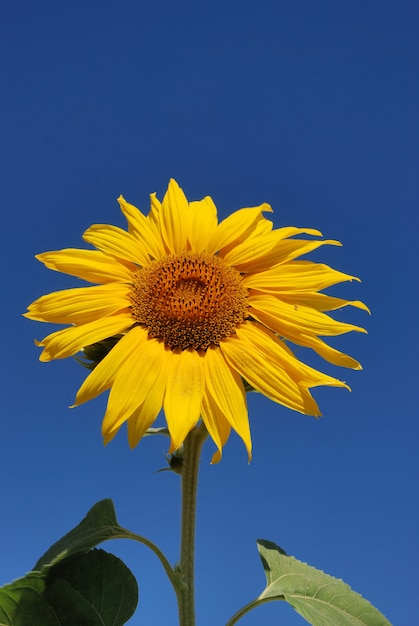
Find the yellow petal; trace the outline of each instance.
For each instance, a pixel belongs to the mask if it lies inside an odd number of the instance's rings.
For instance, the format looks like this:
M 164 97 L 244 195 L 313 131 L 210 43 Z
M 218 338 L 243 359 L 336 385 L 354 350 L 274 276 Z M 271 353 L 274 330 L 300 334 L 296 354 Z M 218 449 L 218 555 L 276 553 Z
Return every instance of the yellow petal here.
M 97 250 L 88 250 L 69 248 L 63 250 L 47 252 L 37 255 L 36 258 L 43 263 L 47 268 L 74 276 L 93 283 L 106 283 L 115 281 L 128 282 L 132 282 L 132 274 L 136 271 L 137 267 L 127 261 L 118 260 Z
M 265 235 L 271 232 L 273 228 L 273 222 L 263 217 L 256 223 L 252 232 L 252 236 L 256 237 L 259 236 Z M 222 248 L 223 255 L 227 253 L 233 246 L 227 246 Z
M 128 442 L 131 449 L 136 447 L 143 436 L 152 425 L 156 419 L 160 409 L 156 413 L 153 411 L 149 411 L 146 409 L 154 408 L 148 403 L 144 402 L 141 406 L 137 408 L 131 416 L 127 420 L 127 426 Z M 102 430 L 102 435 L 106 443 L 108 433 Z M 116 433 L 119 429 L 119 428 L 116 429 Z M 113 432 L 108 434 L 113 434 Z
M 155 193 L 150 194 L 150 211 L 147 218 L 152 224 L 160 228 L 160 220 L 161 202 L 157 198 L 156 192 Z
M 231 368 L 226 362 L 223 355 L 218 347 L 210 346 L 205 353 L 204 364 L 205 382 L 209 395 L 218 406 L 225 417 L 233 428 L 242 439 L 248 452 L 249 461 L 251 457 L 251 439 L 246 399 L 243 384 L 236 370 Z
M 357 278 L 335 270 L 326 265 L 304 261 L 295 261 L 279 265 L 272 269 L 262 272 L 247 274 L 243 280 L 243 285 L 247 288 L 274 293 L 278 293 L 284 291 L 296 292 L 297 291 L 318 291 L 344 281 L 360 280 Z
M 83 235 L 83 239 L 105 253 L 109 255 L 124 259 L 136 264 L 143 266 L 149 264 L 148 249 L 144 247 L 142 243 L 124 230 L 114 226 L 99 224 L 95 224 L 85 231 Z
M 297 384 L 309 388 L 316 387 L 320 385 L 350 388 L 345 383 L 333 377 L 327 375 L 307 365 L 300 361 L 286 344 L 270 331 L 261 325 L 254 322 L 241 325 L 237 330 L 237 336 L 256 345 L 266 356 L 267 360 L 271 360 L 275 359 Z
M 308 228 L 288 227 L 282 227 L 277 230 L 278 236 L 282 239 L 286 239 L 293 236 L 301 234 L 307 234 L 313 236 L 323 236 L 320 230 Z
M 272 208 L 266 203 L 259 206 L 250 208 L 244 208 L 234 212 L 222 221 L 217 227 L 215 231 L 208 240 L 207 252 L 213 253 L 224 248 L 230 248 L 242 241 L 253 232 L 259 222 L 265 220 L 261 212 L 272 212 Z
M 185 250 L 187 246 L 188 213 L 189 209 L 188 202 L 184 193 L 175 180 L 171 179 L 169 183 L 168 189 L 164 197 L 159 214 L 161 233 L 164 241 L 168 249 L 171 253 L 180 253 Z
M 114 439 L 120 429 L 122 425 L 121 426 L 113 431 L 108 433 L 103 433 L 102 431 L 103 441 L 103 442 L 105 446 L 111 441 Z
M 178 449 L 189 433 L 199 420 L 204 387 L 203 358 L 198 352 L 192 349 L 182 350 L 169 352 L 170 358 L 167 362 L 168 370 L 167 386 L 164 402 L 164 412 L 173 443 L 174 449 Z
M 291 260 L 296 257 L 306 254 L 323 245 L 342 245 L 338 242 L 333 240 L 315 241 L 284 239 L 280 229 L 256 238 L 249 238 L 241 244 L 232 249 L 224 258 L 226 262 L 235 267 L 238 271 L 251 273 L 269 270 L 273 267 Z M 303 229 L 298 229 L 302 232 L 307 232 Z
M 281 291 L 280 296 L 281 300 L 295 306 L 296 305 L 300 305 L 311 308 L 324 312 L 331 311 L 348 306 L 352 306 L 363 310 L 370 313 L 369 309 L 362 301 L 351 301 L 326 295 L 322 293 L 303 293 L 288 291 L 290 292 Z
M 208 241 L 213 235 L 216 229 L 218 223 L 216 206 L 211 198 L 207 195 L 203 200 L 195 202 L 190 202 L 189 207 L 189 231 L 188 238 L 192 252 L 201 252 L 207 249 Z
M 284 302 L 278 297 L 271 295 L 252 295 L 247 299 L 251 308 L 251 313 L 257 319 L 282 336 L 288 338 L 290 334 L 303 333 L 324 336 L 337 336 L 351 331 L 366 332 L 363 328 L 350 324 L 337 321 L 325 314 L 310 307 Z M 263 320 L 259 318 L 263 315 Z
M 40 357 L 40 361 L 49 361 L 53 359 L 61 359 L 75 354 L 87 346 L 98 342 L 104 339 L 123 332 L 127 330 L 133 323 L 133 319 L 130 311 L 124 311 L 112 316 L 107 317 L 79 326 L 74 326 L 53 333 L 44 338 L 41 342 L 37 342 L 38 346 L 45 347 Z
M 316 241 L 292 239 L 282 240 L 282 243 L 278 246 L 276 264 L 282 264 L 286 263 L 315 250 L 324 245 L 343 246 L 338 240 L 330 240 Z M 263 269 L 268 269 L 261 264 L 261 269 L 257 269 L 260 271 Z M 303 232 L 308 232 L 303 229 L 300 230 Z
M 207 430 L 217 447 L 217 451 L 214 454 L 211 461 L 214 464 L 220 462 L 222 455 L 222 450 L 227 441 L 231 431 L 231 426 L 219 408 L 217 404 L 209 394 L 207 389 L 205 389 L 203 397 L 201 412 L 202 418 Z
M 127 220 L 129 228 L 129 233 L 141 242 L 142 248 L 148 252 L 152 258 L 157 259 L 165 255 L 165 249 L 162 240 L 154 223 L 141 213 L 137 207 L 125 201 L 124 197 L 121 195 L 118 200 L 122 212 Z
M 127 423 L 128 431 L 128 439 L 130 447 L 134 448 L 138 443 L 145 433 L 152 425 L 156 419 L 162 407 L 166 384 L 166 373 L 163 367 L 153 385 L 150 389 L 143 402 L 128 419 Z
M 112 283 L 110 284 L 65 290 L 51 293 L 40 298 L 34 302 L 28 307 L 28 312 L 24 316 L 30 319 L 60 324 L 85 324 L 113 314 L 130 306 L 129 294 L 132 287 L 122 284 Z
M 101 360 L 87 377 L 79 389 L 73 406 L 77 406 L 90 400 L 96 397 L 111 387 L 118 373 L 121 369 L 124 363 L 131 358 L 133 353 L 147 340 L 147 331 L 143 328 L 139 326 L 134 326 L 127 334 L 122 337 L 105 357 Z
M 293 338 L 289 338 L 295 343 L 301 346 L 311 348 L 327 361 L 338 366 L 358 370 L 362 370 L 362 366 L 358 361 L 346 354 L 328 345 L 324 341 L 317 337 L 300 334 Z
M 124 363 L 119 370 L 111 388 L 107 408 L 102 427 L 104 433 L 111 432 L 117 428 L 133 414 L 143 403 L 147 395 L 152 392 L 152 388 L 155 384 L 163 367 L 164 360 L 166 356 L 164 345 L 156 340 L 146 338 L 143 333 L 132 333 L 132 347 Z
M 317 405 L 306 388 L 298 385 L 291 377 L 283 367 L 283 362 L 273 353 L 268 353 L 244 336 L 240 338 L 236 336 L 222 341 L 220 345 L 221 350 L 227 361 L 246 381 L 258 391 L 273 400 L 288 407 L 305 414 L 320 415 Z
M 296 344 L 305 347 L 309 347 L 313 349 L 321 356 L 333 364 L 354 369 L 363 369 L 357 361 L 351 357 L 330 347 L 323 341 L 311 333 L 305 333 L 300 327 L 288 325 L 285 333 L 285 327 L 281 320 L 277 317 L 260 310 L 252 309 L 252 316 L 264 325 L 275 332 Z

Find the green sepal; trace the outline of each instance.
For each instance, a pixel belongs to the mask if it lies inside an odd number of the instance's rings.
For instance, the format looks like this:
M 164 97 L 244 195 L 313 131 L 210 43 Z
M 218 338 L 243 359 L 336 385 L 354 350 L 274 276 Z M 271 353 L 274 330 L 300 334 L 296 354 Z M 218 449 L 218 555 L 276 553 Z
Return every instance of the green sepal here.
M 144 436 L 149 436 L 157 434 L 164 435 L 170 437 L 170 435 L 169 431 L 167 427 L 151 427 L 145 432 Z
M 84 347 L 82 351 L 82 356 L 74 356 L 75 360 L 84 367 L 92 371 L 96 366 L 111 350 L 119 341 L 123 336 L 121 333 L 91 345 Z

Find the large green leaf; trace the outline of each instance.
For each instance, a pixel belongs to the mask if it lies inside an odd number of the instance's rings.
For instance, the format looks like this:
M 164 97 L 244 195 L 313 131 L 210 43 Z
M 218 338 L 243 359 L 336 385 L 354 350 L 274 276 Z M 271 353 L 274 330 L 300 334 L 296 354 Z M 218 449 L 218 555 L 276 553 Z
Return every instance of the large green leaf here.
M 122 626 L 132 615 L 136 607 L 138 599 L 138 587 L 133 575 L 120 559 L 102 550 L 93 550 L 83 554 L 78 554 L 62 560 L 56 565 L 48 569 L 47 573 L 31 572 L 26 576 L 0 589 L 0 626 Z
M 32 572 L 8 585 L 0 588 L 0 626 L 102 626 L 123 624 L 134 611 L 138 598 L 137 584 L 131 573 L 119 559 L 105 552 L 92 549 L 101 542 L 117 538 L 132 539 L 147 546 L 159 559 L 176 591 L 184 588 L 185 584 L 181 576 L 175 571 L 159 548 L 149 540 L 120 526 L 117 521 L 112 501 L 108 499 L 96 503 L 80 523 L 52 546 L 37 562 Z M 97 622 L 99 598 L 104 612 Z
M 135 540 L 151 549 L 160 561 L 175 589 L 182 588 L 184 583 L 171 566 L 166 557 L 154 543 L 147 539 L 120 526 L 117 521 L 112 500 L 106 499 L 95 504 L 89 511 L 84 519 L 73 529 L 51 546 L 35 565 L 34 570 L 41 571 L 57 563 L 61 560 L 75 554 L 86 552 L 99 544 L 107 540 L 119 538 Z
M 96 546 L 100 543 L 107 540 L 119 537 L 126 538 L 132 538 L 132 534 L 118 525 L 112 500 L 106 499 L 95 504 L 89 511 L 84 519 L 74 528 L 63 537 L 51 546 L 35 565 L 34 570 L 41 570 L 45 566 L 54 564 L 61 559 L 80 552 L 85 552 Z
M 138 589 L 136 581 L 131 572 L 119 558 L 102 550 L 92 550 L 85 554 L 78 554 L 61 561 L 48 572 L 44 595 L 53 608 L 59 622 L 60 626 L 73 626 L 77 625 L 94 626 L 122 626 L 132 615 L 137 605 L 138 599 Z
M 260 539 L 257 543 L 260 556 L 264 567 L 267 580 L 266 588 L 255 602 L 259 604 L 271 600 L 285 600 L 313 626 L 391 626 L 390 622 L 374 607 L 360 595 L 353 591 L 347 584 L 288 555 L 274 543 Z
M 45 583 L 45 577 L 38 572 L 31 572 L 26 576 L 0 588 L 0 626 L 60 626 L 59 622 L 51 605 L 44 597 Z

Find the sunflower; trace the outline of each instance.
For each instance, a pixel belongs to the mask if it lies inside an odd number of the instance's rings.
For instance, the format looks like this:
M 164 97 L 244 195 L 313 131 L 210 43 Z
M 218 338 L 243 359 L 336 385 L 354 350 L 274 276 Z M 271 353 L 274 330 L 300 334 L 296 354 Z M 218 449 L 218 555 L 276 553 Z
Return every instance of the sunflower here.
M 362 302 L 344 300 L 320 292 L 326 288 L 355 278 L 324 265 L 296 259 L 326 244 L 340 245 L 338 241 L 313 239 L 322 235 L 318 230 L 287 227 L 276 229 L 263 214 L 273 211 L 268 204 L 238 210 L 219 223 L 213 200 L 208 196 L 199 201 L 189 202 L 176 182 L 171 179 L 162 203 L 152 193 L 150 213 L 146 216 L 120 196 L 118 202 L 128 224 L 128 230 L 109 225 L 95 224 L 84 233 L 83 239 L 96 249 L 66 249 L 43 253 L 36 257 L 48 268 L 80 278 L 95 285 L 55 292 L 41 297 L 29 306 L 25 317 L 38 321 L 69 325 L 36 343 L 43 348 L 40 361 L 66 358 L 115 336 L 111 348 L 84 381 L 77 393 L 74 406 L 80 405 L 106 391 L 110 391 L 102 428 L 104 442 L 108 443 L 126 421 L 130 446 L 135 447 L 163 409 L 171 440 L 170 453 L 178 449 L 201 418 L 217 449 L 212 462 L 218 462 L 232 428 L 241 438 L 251 458 L 251 439 L 245 389 L 249 386 L 276 402 L 304 414 L 316 416 L 321 414 L 309 389 L 321 385 L 348 387 L 345 383 L 300 362 L 287 342 L 312 349 L 332 364 L 361 370 L 358 361 L 326 344 L 322 338 L 365 329 L 332 319 L 326 312 L 349 305 L 368 310 Z

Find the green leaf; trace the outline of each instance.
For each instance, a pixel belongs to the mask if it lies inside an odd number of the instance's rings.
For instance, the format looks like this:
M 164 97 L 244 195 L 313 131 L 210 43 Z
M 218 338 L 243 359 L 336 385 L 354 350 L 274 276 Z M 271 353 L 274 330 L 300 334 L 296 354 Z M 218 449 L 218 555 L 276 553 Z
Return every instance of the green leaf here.
M 37 572 L 30 572 L 26 576 L 0 588 L 0 626 L 61 626 L 53 609 L 43 595 L 45 588 L 45 576 Z
M 138 601 L 138 587 L 133 575 L 120 559 L 102 550 L 92 550 L 85 554 L 78 554 L 62 560 L 56 565 L 48 569 L 47 573 L 31 572 L 24 577 L 0 589 L 0 626 L 121 626 L 132 616 Z
M 268 585 L 255 602 L 259 604 L 271 600 L 285 600 L 313 626 L 391 626 L 390 622 L 374 607 L 360 595 L 353 591 L 347 584 L 288 555 L 274 543 L 260 539 L 257 543 L 260 556 L 264 567 Z
M 116 626 L 125 622 L 133 612 L 137 603 L 138 591 L 137 584 L 131 573 L 119 559 L 103 551 L 91 550 L 98 544 L 107 540 L 121 538 L 134 540 L 148 547 L 158 557 L 176 592 L 185 588 L 185 583 L 177 571 L 173 569 L 161 550 L 151 541 L 120 526 L 117 521 L 112 501 L 107 499 L 95 504 L 80 523 L 52 546 L 35 565 L 35 570 L 24 577 L 0 589 L 0 626 L 106 626 Z M 97 613 L 97 601 L 100 597 L 106 616 L 98 622 L 92 615 Z M 83 585 L 96 595 L 85 597 L 82 589 Z M 66 611 L 71 608 L 72 613 L 66 622 Z M 73 614 L 76 609 L 84 612 L 80 614 Z M 111 601 L 109 607 L 106 601 L 108 597 Z M 103 559 L 96 563 L 93 559 Z M 106 557 L 94 555 L 104 554 Z M 83 567 L 77 566 L 83 562 Z
M 120 526 L 117 521 L 112 500 L 106 499 L 95 504 L 89 511 L 86 516 L 78 525 L 59 540 L 42 556 L 34 566 L 34 570 L 42 571 L 56 564 L 63 559 L 75 554 L 89 551 L 103 541 L 119 538 L 135 540 L 151 549 L 160 561 L 175 590 L 184 587 L 185 583 L 174 570 L 165 556 L 157 546 L 149 540 Z
M 134 613 L 138 600 L 138 587 L 135 579 L 131 572 L 119 558 L 102 550 L 93 550 L 85 554 L 74 555 L 62 561 L 48 571 L 44 596 L 49 602 L 57 616 L 60 626 L 72 626 L 76 624 L 90 626 L 122 626 Z
M 52 565 L 56 563 L 60 560 L 74 554 L 81 552 L 86 552 L 102 542 L 108 540 L 115 538 L 131 538 L 132 534 L 118 525 L 112 500 L 106 499 L 95 504 L 89 511 L 86 516 L 78 525 L 50 547 L 34 566 L 34 570 L 42 570 L 43 567 Z

